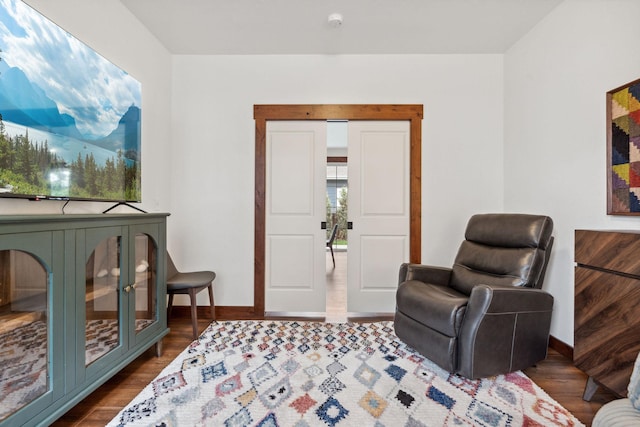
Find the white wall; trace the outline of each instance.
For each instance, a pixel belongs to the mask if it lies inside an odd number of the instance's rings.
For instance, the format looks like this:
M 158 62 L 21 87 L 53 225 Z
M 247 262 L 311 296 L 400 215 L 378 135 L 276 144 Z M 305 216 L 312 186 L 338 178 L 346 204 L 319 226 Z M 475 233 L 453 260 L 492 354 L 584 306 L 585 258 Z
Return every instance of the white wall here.
M 348 104 L 375 103 L 424 104 L 422 180 L 423 184 L 423 262 L 451 265 L 469 216 L 475 212 L 503 211 L 503 55 L 468 55 L 314 56 L 174 56 L 172 105 L 173 129 L 172 161 L 176 166 L 173 172 L 172 226 L 169 231 L 169 245 L 179 269 L 216 269 L 216 303 L 220 305 L 253 305 L 254 231 L 254 104 Z
M 555 296 L 551 335 L 573 346 L 573 261 L 574 229 L 640 229 L 640 218 L 606 216 L 606 92 L 640 77 L 640 55 L 638 55 L 640 4 L 637 0 L 566 0 L 505 54 L 505 210 L 547 213 L 554 219 L 556 242 L 546 281 L 545 288 Z
M 25 2 L 127 72 L 142 83 L 142 194 L 143 202 L 137 206 L 149 212 L 167 212 L 171 208 L 170 181 L 171 164 L 169 149 L 170 144 L 171 64 L 171 55 L 118 0 L 58 0 L 54 2 L 43 0 L 29 0 Z M 12 199 L 0 199 L 0 214 L 49 213 L 60 213 L 64 202 L 52 201 L 35 202 Z M 71 202 L 65 209 L 65 213 L 99 213 L 113 204 L 106 203 Z M 125 207 L 121 207 L 113 212 L 136 212 Z

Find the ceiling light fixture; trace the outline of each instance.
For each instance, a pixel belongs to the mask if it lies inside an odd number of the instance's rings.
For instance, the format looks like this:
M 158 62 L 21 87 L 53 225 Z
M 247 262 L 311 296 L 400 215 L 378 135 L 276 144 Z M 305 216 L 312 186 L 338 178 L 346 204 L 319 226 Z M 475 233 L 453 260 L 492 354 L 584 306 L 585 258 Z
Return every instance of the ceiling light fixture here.
M 331 27 L 336 28 L 340 27 L 341 26 L 343 22 L 343 18 L 342 14 L 338 13 L 333 13 L 328 16 L 328 23 Z

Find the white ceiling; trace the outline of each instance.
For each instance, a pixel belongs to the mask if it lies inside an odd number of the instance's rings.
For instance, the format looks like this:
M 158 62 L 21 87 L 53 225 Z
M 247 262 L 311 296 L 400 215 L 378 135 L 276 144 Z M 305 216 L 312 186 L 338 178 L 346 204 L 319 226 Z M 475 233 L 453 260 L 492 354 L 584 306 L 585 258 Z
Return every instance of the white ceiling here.
M 160 41 L 172 54 L 392 54 L 503 53 L 532 28 L 563 0 L 120 0 Z M 343 24 L 336 29 L 328 25 L 328 16 L 335 12 L 343 14 Z

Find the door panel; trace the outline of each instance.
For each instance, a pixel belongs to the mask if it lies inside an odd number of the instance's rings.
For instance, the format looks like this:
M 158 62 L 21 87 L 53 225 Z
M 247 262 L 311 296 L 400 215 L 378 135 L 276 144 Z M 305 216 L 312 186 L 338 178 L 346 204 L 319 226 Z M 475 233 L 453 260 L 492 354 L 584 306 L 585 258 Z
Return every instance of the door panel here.
M 271 258 L 270 269 L 270 281 L 272 289 L 284 289 L 313 290 L 314 286 L 314 263 L 313 259 L 314 253 L 314 245 L 315 241 L 314 236 L 306 235 L 293 235 L 291 236 L 270 236 L 268 244 L 269 253 L 277 255 Z M 291 260 L 297 260 L 293 264 Z
M 351 129 L 355 132 L 359 132 L 359 139 L 353 139 L 354 149 L 350 154 L 359 151 L 359 165 L 361 179 L 357 187 L 360 191 L 361 201 L 360 212 L 361 216 L 371 216 L 375 217 L 396 215 L 402 217 L 407 215 L 408 205 L 407 201 L 408 193 L 403 190 L 408 179 L 406 168 L 408 164 L 406 137 L 402 132 L 389 132 L 383 128 L 380 130 L 371 128 L 381 123 L 373 123 L 360 122 L 352 124 Z M 356 175 L 355 171 L 351 171 L 351 175 Z
M 325 265 L 326 233 L 319 225 L 325 220 L 326 154 L 326 122 L 317 121 L 276 121 L 267 123 L 266 152 L 266 202 L 265 311 L 270 312 L 325 312 Z
M 360 243 L 361 252 L 360 257 L 360 263 L 361 291 L 376 290 L 391 291 L 395 292 L 397 285 L 397 279 L 399 267 L 401 263 L 405 262 L 408 255 L 405 250 L 408 246 L 407 238 L 403 236 L 398 236 L 380 235 L 376 236 L 370 235 L 361 236 Z M 390 282 L 390 278 L 394 279 Z
M 348 291 L 347 304 L 349 312 L 390 313 L 394 311 L 398 269 L 401 263 L 409 260 L 409 227 L 410 211 L 409 178 L 410 126 L 408 121 L 357 121 L 349 123 L 349 142 L 348 157 L 349 179 L 349 219 L 353 224 L 353 229 L 349 231 L 347 286 Z

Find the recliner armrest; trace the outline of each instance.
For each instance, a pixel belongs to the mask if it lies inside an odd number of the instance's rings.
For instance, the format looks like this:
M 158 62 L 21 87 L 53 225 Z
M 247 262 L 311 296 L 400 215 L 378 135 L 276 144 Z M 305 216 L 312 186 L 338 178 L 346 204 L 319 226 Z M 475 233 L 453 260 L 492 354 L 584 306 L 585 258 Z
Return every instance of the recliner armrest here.
M 476 378 L 509 372 L 531 366 L 546 357 L 553 302 L 553 296 L 543 290 L 530 288 L 478 285 L 472 290 L 459 336 L 459 352 L 460 358 L 458 367 L 461 374 L 470 378 Z
M 554 300 L 552 295 L 542 290 L 533 288 L 490 285 L 483 285 L 473 287 L 470 297 L 468 310 L 479 310 L 478 313 L 491 314 L 510 313 L 528 311 L 548 311 L 552 309 Z
M 450 280 L 452 269 L 448 268 L 417 264 L 412 264 L 407 263 L 400 265 L 399 284 L 409 280 L 415 280 L 426 283 L 430 283 L 442 286 L 448 286 Z

